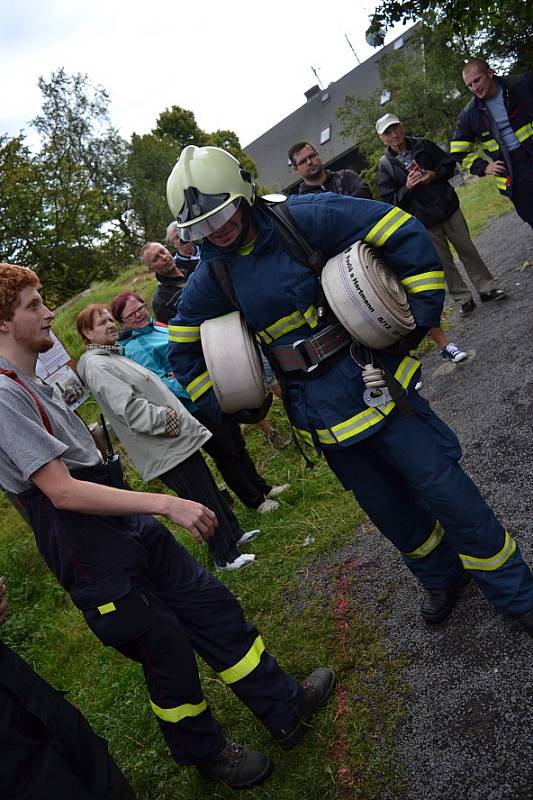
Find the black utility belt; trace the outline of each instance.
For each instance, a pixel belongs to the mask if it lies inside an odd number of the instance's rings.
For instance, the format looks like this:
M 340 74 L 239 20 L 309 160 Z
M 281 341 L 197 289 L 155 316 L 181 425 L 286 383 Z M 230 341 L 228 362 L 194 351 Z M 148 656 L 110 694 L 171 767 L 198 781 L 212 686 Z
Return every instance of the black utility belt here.
M 314 335 L 304 339 L 299 339 L 290 345 L 268 346 L 268 353 L 282 372 L 287 373 L 297 372 L 304 373 L 312 373 L 324 362 L 351 344 L 352 339 L 349 333 L 338 323 L 333 323 Z

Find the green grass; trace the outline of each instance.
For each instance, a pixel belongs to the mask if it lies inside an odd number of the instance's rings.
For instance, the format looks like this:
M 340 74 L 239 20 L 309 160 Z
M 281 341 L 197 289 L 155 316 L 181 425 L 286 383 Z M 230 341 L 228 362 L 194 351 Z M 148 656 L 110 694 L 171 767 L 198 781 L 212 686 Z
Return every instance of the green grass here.
M 472 238 L 476 238 L 486 226 L 491 219 L 508 213 L 514 208 L 509 199 L 501 195 L 497 189 L 494 180 L 489 176 L 482 178 L 472 176 L 463 186 L 457 189 L 463 213 L 467 221 Z
M 260 517 L 236 503 L 236 511 L 244 529 L 260 526 L 263 532 L 251 548 L 257 553 L 257 563 L 241 573 L 223 574 L 221 579 L 238 597 L 248 618 L 258 626 L 266 644 L 284 668 L 300 679 L 319 664 L 329 664 L 338 671 L 339 681 L 334 701 L 319 715 L 301 747 L 287 754 L 280 750 L 248 711 L 203 663 L 199 663 L 205 694 L 217 718 L 233 738 L 271 754 L 276 768 L 269 783 L 240 795 L 261 800 L 378 800 L 387 786 L 390 797 L 403 798 L 401 766 L 396 761 L 394 741 L 396 727 L 403 714 L 404 692 L 397 677 L 406 660 L 390 653 L 366 613 L 353 599 L 357 570 L 348 560 L 332 556 L 353 539 L 355 526 L 364 518 L 349 494 L 343 492 L 323 461 L 315 458 L 314 470 L 305 469 L 300 455 L 291 447 L 279 452 L 271 449 L 255 426 L 246 430 L 247 444 L 261 472 L 273 483 L 291 483 L 291 489 L 281 498 L 281 511 Z M 147 700 L 140 668 L 110 649 L 100 645 L 37 554 L 32 535 L 5 497 L 0 496 L 3 524 L 0 536 L 0 573 L 7 577 L 11 611 L 1 636 L 42 675 L 59 689 L 68 690 L 68 698 L 80 708 L 99 734 L 109 740 L 111 751 L 142 800 L 235 798 L 233 791 L 203 781 L 193 769 L 178 769 L 168 754 Z M 131 287 L 150 300 L 155 281 L 139 266 L 125 270 L 120 280 L 97 285 L 59 312 L 54 328 L 71 353 L 78 357 L 82 349 L 72 321 L 87 302 L 108 302 L 117 293 Z M 467 219 L 481 207 L 480 222 L 501 211 L 498 193 L 482 181 L 474 181 L 460 191 Z M 204 566 L 211 566 L 207 548 L 198 546 L 183 529 L 174 532 Z M 132 488 L 164 492 L 158 481 L 144 486 L 129 465 L 125 468 Z M 290 430 L 279 403 L 274 404 L 270 419 L 286 434 Z M 87 402 L 82 413 L 89 422 L 97 416 L 96 405 Z M 315 539 L 305 546 L 306 536 Z

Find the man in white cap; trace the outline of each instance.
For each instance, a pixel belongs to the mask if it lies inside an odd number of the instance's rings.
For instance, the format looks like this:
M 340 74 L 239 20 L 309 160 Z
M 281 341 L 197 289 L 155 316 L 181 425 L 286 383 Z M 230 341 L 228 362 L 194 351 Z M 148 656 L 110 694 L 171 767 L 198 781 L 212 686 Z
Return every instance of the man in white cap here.
M 379 118 L 376 124 L 376 132 L 387 148 L 378 165 L 378 182 L 383 199 L 400 207 L 418 218 L 426 227 L 443 265 L 447 287 L 454 301 L 459 304 L 461 313 L 466 316 L 474 311 L 476 305 L 471 292 L 455 265 L 449 242 L 453 244 L 468 275 L 479 294 L 482 303 L 506 298 L 505 292 L 495 287 L 495 280 L 471 239 L 465 219 L 459 207 L 459 198 L 449 182 L 455 171 L 455 160 L 429 139 L 406 136 L 404 127 L 396 115 L 389 113 Z

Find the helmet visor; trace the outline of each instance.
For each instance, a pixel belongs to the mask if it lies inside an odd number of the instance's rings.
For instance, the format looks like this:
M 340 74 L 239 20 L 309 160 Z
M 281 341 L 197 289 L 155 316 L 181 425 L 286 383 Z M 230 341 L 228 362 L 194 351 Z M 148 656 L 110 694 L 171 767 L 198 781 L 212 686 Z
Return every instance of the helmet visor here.
M 178 218 L 177 224 L 179 236 L 184 241 L 194 241 L 208 237 L 219 229 L 229 221 L 239 207 L 241 198 L 238 197 L 219 210 L 197 222 L 193 222 L 182 227 Z

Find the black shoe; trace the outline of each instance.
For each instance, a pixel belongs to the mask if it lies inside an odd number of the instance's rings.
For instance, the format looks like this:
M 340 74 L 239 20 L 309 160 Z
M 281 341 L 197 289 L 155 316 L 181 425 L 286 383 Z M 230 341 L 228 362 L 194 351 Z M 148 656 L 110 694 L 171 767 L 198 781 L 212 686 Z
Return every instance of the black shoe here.
M 425 594 L 421 608 L 422 617 L 426 623 L 435 625 L 444 622 L 450 614 L 456 602 L 461 589 L 470 581 L 471 577 L 467 572 L 463 572 L 453 585 L 444 589 L 425 589 Z
M 463 316 L 467 316 L 472 313 L 476 309 L 476 305 L 472 297 L 470 299 L 464 302 L 460 306 L 460 314 Z
M 525 629 L 530 636 L 533 637 L 533 609 L 517 616 L 515 618 Z
M 253 787 L 263 782 L 270 776 L 273 766 L 271 760 L 260 752 L 253 751 L 235 742 L 226 739 L 223 750 L 206 763 L 196 766 L 200 773 L 206 778 L 220 782 L 234 789 Z
M 307 723 L 315 712 L 326 705 L 333 691 L 336 681 L 335 671 L 328 668 L 318 668 L 301 684 L 304 691 L 304 702 L 298 713 L 298 719 L 291 731 L 283 731 L 274 737 L 281 747 L 288 750 L 296 746 L 303 737 L 307 729 Z
M 504 290 L 497 289 L 493 289 L 488 292 L 484 293 L 480 293 L 480 299 L 483 304 L 490 301 L 499 301 L 505 299 L 507 296 Z

